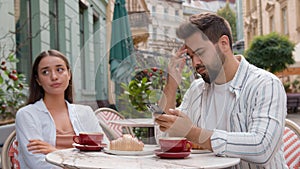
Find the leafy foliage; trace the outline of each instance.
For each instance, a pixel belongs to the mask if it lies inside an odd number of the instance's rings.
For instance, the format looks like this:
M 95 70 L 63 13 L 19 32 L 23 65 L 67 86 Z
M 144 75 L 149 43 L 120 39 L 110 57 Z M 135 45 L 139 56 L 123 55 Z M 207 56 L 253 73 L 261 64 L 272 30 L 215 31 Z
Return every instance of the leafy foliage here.
M 296 62 L 293 58 L 293 52 L 295 45 L 286 37 L 277 33 L 274 32 L 267 35 L 261 36 L 259 36 L 255 38 L 254 39 L 250 45 L 250 47 L 246 52 L 246 57 L 249 62 L 259 67 L 269 71 L 273 73 L 279 72 L 287 68 L 289 64 L 292 64 Z
M 13 53 L 11 54 L 6 57 L 1 57 L 0 81 L 0 120 L 6 120 L 4 119 L 14 118 L 17 110 L 24 105 L 27 98 L 27 87 L 25 83 L 25 78 L 23 74 L 19 74 L 14 68 L 16 62 L 17 63 L 18 61 Z
M 229 3 L 230 2 L 227 2 L 225 7 L 222 8 L 217 11 L 217 13 L 218 15 L 223 17 L 224 18 L 228 21 L 230 25 L 232 30 L 233 42 L 235 42 L 237 38 L 236 21 L 236 15 L 234 11 L 230 8 Z
M 124 93 L 120 95 L 120 99 L 124 104 L 130 102 L 132 106 L 128 106 L 125 111 L 121 111 L 122 115 L 126 117 L 130 117 L 134 118 L 141 117 L 151 117 L 151 113 L 144 113 L 148 111 L 146 104 L 149 103 L 157 103 L 161 97 L 161 94 L 163 94 L 163 88 L 166 83 L 166 79 L 167 73 L 162 70 L 155 67 L 151 67 L 153 68 L 146 69 L 139 71 L 129 83 L 130 84 L 121 83 L 121 87 L 124 89 Z M 190 84 L 190 80 L 188 79 L 192 73 L 183 71 L 182 81 L 181 88 L 177 90 L 176 99 L 177 107 L 181 103 L 183 96 Z

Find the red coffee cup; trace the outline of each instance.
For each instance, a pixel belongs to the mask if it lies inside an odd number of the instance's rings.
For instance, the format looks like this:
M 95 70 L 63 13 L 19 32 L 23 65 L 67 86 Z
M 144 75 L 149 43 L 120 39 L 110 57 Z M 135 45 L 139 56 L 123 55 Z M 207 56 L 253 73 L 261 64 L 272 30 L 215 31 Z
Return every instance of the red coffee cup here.
M 73 136 L 73 141 L 78 144 L 85 145 L 100 145 L 103 139 L 103 133 L 97 133 L 99 132 L 92 133 L 80 132 L 78 136 Z
M 183 137 L 161 137 L 163 138 L 159 138 L 159 143 L 162 151 L 165 152 L 185 152 L 190 151 L 190 150 L 192 147 L 192 143 L 185 138 Z

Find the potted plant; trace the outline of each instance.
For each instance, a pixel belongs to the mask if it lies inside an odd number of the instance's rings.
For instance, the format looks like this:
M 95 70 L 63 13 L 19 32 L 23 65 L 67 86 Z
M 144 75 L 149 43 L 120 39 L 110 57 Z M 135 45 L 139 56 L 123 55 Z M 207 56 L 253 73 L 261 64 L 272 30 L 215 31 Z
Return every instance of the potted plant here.
M 13 53 L 11 53 L 6 57 L 2 56 L 0 59 L 0 114 L 0 125 L 1 125 L 9 123 L 13 123 L 14 121 L 17 110 L 25 104 L 27 97 L 27 86 L 25 82 L 25 78 L 23 74 L 18 73 L 15 68 L 16 64 L 18 61 Z

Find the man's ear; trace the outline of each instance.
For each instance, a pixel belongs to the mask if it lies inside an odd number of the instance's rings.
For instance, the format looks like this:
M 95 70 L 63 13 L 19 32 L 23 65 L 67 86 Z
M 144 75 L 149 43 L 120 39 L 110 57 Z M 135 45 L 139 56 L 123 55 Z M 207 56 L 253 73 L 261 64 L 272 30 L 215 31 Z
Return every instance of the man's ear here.
M 228 50 L 231 50 L 230 45 L 229 39 L 227 35 L 223 35 L 219 38 L 218 45 L 219 43 L 219 48 L 224 52 L 228 52 Z

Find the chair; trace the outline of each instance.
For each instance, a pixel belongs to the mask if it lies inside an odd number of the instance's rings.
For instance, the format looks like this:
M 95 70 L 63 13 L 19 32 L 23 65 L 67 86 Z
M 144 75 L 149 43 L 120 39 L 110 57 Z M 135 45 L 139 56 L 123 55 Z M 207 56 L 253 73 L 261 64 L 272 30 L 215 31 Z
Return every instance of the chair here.
M 2 169 L 20 169 L 20 167 L 19 163 L 17 159 L 18 154 L 18 150 L 17 149 L 18 143 L 16 140 L 16 131 L 14 130 L 8 137 L 5 142 L 3 147 L 1 155 Z
M 104 107 L 96 110 L 95 109 L 95 114 L 98 119 L 100 124 L 104 131 L 105 132 L 106 130 L 108 137 L 112 136 L 110 137 L 113 139 L 120 137 L 124 134 L 122 133 L 127 133 L 133 135 L 132 128 L 128 127 L 123 127 L 123 126 L 111 123 L 110 121 L 115 120 L 124 119 L 124 116 L 123 116 L 113 109 Z M 125 131 L 122 130 L 124 129 Z
M 114 140 L 118 138 L 119 136 L 116 132 L 109 127 L 105 122 L 100 119 L 99 118 L 99 123 L 103 130 L 105 134 L 108 138 L 110 140 Z
M 300 126 L 298 125 L 294 122 L 288 119 L 286 119 L 284 135 L 283 134 L 284 150 L 284 156 L 286 161 L 289 168 L 300 168 Z

